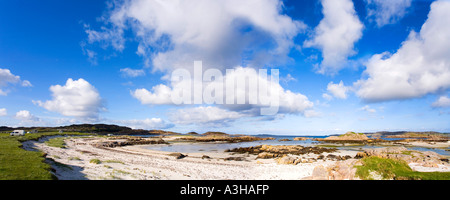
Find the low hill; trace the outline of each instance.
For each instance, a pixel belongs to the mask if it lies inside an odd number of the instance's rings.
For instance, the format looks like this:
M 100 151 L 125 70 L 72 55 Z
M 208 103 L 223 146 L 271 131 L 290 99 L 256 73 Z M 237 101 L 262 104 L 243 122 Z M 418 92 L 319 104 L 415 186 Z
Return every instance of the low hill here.
M 19 127 L 15 128 L 3 126 L 0 127 L 0 132 L 7 132 L 18 129 L 29 131 L 34 130 L 38 130 L 39 132 L 50 131 L 56 131 L 61 130 L 67 132 L 75 132 L 90 133 L 94 133 L 102 135 L 108 134 L 133 135 L 150 135 L 173 134 L 179 134 L 177 133 L 168 131 L 156 130 L 151 130 L 133 129 L 128 127 L 115 125 L 103 124 L 74 124 L 69 126 L 49 127 Z

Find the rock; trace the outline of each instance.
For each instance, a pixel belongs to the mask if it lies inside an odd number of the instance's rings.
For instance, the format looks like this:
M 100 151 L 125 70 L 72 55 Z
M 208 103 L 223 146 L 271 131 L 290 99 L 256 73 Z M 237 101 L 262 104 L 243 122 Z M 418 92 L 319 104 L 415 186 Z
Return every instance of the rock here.
M 156 144 L 168 144 L 163 139 L 157 138 L 149 138 L 133 137 L 130 136 L 126 137 L 116 137 L 108 138 L 109 141 L 105 141 L 99 142 L 92 145 L 98 148 L 103 148 L 105 147 L 110 148 L 126 146 L 131 145 L 137 145 Z
M 357 152 L 357 153 L 354 158 L 357 159 L 359 159 L 364 158 L 368 156 L 365 152 Z
M 284 156 L 284 157 L 277 159 L 278 164 L 294 164 L 296 160 L 297 159 L 295 159 L 292 157 L 288 156 Z
M 359 179 L 355 177 L 356 172 L 356 168 L 354 168 L 354 164 L 355 166 L 357 162 L 357 160 L 351 159 L 349 160 L 336 162 L 335 164 L 328 167 L 325 167 L 321 165 L 315 167 L 311 176 L 304 179 L 315 180 L 350 180 Z
M 209 156 L 205 155 L 204 156 L 203 154 L 202 159 L 211 159 Z
M 170 154 L 169 155 L 169 156 L 173 156 L 177 158 L 175 159 L 181 159 L 186 157 L 188 156 L 180 153 L 172 153 Z
M 330 136 L 326 138 L 317 138 L 313 140 L 318 141 L 320 141 L 338 143 L 364 143 L 379 142 L 384 140 L 378 139 L 369 139 L 365 134 L 361 133 L 348 132 L 344 134 L 337 136 Z
M 289 139 L 280 139 L 277 141 L 292 141 Z
M 229 161 L 233 160 L 236 161 L 245 161 L 245 158 L 243 157 L 226 157 L 228 158 L 224 158 L 224 160 Z
M 315 167 L 312 173 L 311 180 L 329 180 L 329 174 L 328 170 L 324 166 L 320 165 L 316 167 Z
M 337 158 L 339 158 L 339 157 L 333 154 L 330 154 L 326 156 L 328 159 L 335 160 L 341 160 Z
M 265 152 L 258 154 L 257 159 L 259 158 L 264 159 L 266 159 L 278 157 L 278 154 L 269 153 Z
M 351 159 L 351 156 L 347 155 L 346 155 L 342 157 L 341 156 L 342 160 L 346 160 Z
M 297 141 L 302 141 L 307 140 L 310 138 L 302 137 L 297 137 L 292 140 Z

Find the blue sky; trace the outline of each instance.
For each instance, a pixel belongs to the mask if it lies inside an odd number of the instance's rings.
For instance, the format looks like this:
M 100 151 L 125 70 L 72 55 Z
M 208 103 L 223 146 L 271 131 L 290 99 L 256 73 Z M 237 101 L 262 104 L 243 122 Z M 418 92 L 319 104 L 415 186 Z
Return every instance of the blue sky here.
M 231 133 L 301 135 L 321 135 L 359 131 L 364 132 L 409 130 L 450 132 L 450 29 L 450 2 L 445 0 L 430 1 L 418 0 L 324 0 L 196 1 L 167 1 L 164 6 L 156 1 L 127 0 L 117 1 L 61 1 L 51 0 L 39 1 L 0 1 L 0 126 L 56 126 L 77 123 L 108 123 L 146 129 L 162 129 L 181 132 L 225 131 Z M 264 106 L 246 104 L 240 107 L 213 104 L 187 105 L 175 105 L 167 100 L 166 94 L 178 88 L 168 77 L 176 69 L 192 70 L 195 60 L 203 60 L 203 70 L 214 68 L 225 74 L 226 69 L 235 69 L 235 75 L 249 74 L 248 69 L 280 69 L 280 80 L 277 91 L 281 93 L 280 110 L 275 116 L 262 116 L 254 111 Z

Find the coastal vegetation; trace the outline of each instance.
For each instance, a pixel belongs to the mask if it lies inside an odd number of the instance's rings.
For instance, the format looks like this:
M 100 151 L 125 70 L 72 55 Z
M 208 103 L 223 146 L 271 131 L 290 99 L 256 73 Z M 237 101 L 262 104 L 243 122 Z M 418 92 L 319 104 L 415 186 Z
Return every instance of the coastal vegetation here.
M 360 178 L 365 180 L 380 179 L 410 180 L 450 180 L 450 172 L 421 172 L 413 171 L 404 160 L 399 160 L 386 158 L 382 158 L 377 156 L 372 156 L 361 159 L 362 166 L 354 166 L 357 168 L 356 175 Z
M 63 137 L 55 137 L 57 138 L 52 138 L 45 142 L 45 144 L 49 146 L 61 148 L 65 148 L 65 144 L 66 145 L 64 141 L 67 138 Z
M 0 180 L 50 180 L 55 178 L 50 172 L 51 166 L 45 162 L 45 153 L 38 151 L 28 151 L 22 148 L 22 142 L 30 140 L 37 140 L 46 136 L 50 136 L 61 135 L 61 133 L 55 132 L 47 132 L 43 133 L 26 134 L 23 136 L 10 136 L 9 133 L 0 133 Z M 69 133 L 65 133 L 62 135 L 86 135 L 85 133 L 71 132 Z

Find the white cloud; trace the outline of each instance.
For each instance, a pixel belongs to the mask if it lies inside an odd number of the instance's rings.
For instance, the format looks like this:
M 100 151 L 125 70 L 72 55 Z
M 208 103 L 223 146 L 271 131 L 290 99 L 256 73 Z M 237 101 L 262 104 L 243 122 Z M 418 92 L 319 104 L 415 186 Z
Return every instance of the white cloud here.
M 20 84 L 24 87 L 30 87 L 33 85 L 27 80 L 21 81 L 21 80 L 20 76 L 19 76 L 12 74 L 10 70 L 8 69 L 4 69 L 0 68 L 0 95 L 5 96 L 9 93 L 8 89 L 5 90 L 1 88 L 3 88 L 7 87 L 9 85 Z
M 418 98 L 431 93 L 435 93 L 439 91 L 450 89 L 450 32 L 450 11 L 450 1 L 436 1 L 431 4 L 431 8 L 426 21 L 423 25 L 419 33 L 412 31 L 407 39 L 403 42 L 401 47 L 392 55 L 386 52 L 374 55 L 366 64 L 366 69 L 364 74 L 368 79 L 361 79 L 354 84 L 358 88 L 357 95 L 367 101 L 384 101 L 398 99 Z
M 354 48 L 354 43 L 362 37 L 362 33 L 363 25 L 359 19 L 354 8 L 353 2 L 350 0 L 322 0 L 323 12 L 324 17 L 314 31 L 313 39 L 304 42 L 304 47 L 315 47 L 321 50 L 323 59 L 322 63 L 318 67 L 317 72 L 323 74 L 334 74 L 344 67 L 347 62 L 347 58 L 355 53 Z
M 17 112 L 15 116 L 15 118 L 21 120 L 23 124 L 24 123 L 28 123 L 27 124 L 41 121 L 42 120 L 37 117 L 31 114 L 29 111 L 25 110 L 20 110 L 22 111 Z
M 247 77 L 250 79 L 257 80 L 261 87 L 265 87 L 270 95 L 275 94 L 279 94 L 279 108 L 278 113 L 303 114 L 307 110 L 312 108 L 314 104 L 303 94 L 293 92 L 289 90 L 285 90 L 279 83 L 271 82 L 268 78 L 261 77 L 254 69 L 250 68 L 237 67 L 231 72 L 224 75 L 223 80 L 219 80 L 208 82 L 203 82 L 204 88 L 234 88 L 234 96 L 227 96 L 226 89 L 223 91 L 223 104 L 217 105 L 220 107 L 229 110 L 247 114 L 252 113 L 252 115 L 257 116 L 261 108 L 271 106 L 268 104 L 260 101 L 249 103 L 249 97 L 254 96 L 259 96 L 259 89 L 252 90 L 244 84 L 240 84 L 226 85 L 230 83 L 222 81 L 227 79 L 234 80 L 243 80 Z M 183 90 L 183 87 L 189 87 L 192 83 L 185 82 L 174 84 L 173 82 L 170 87 L 166 85 L 162 84 L 153 87 L 151 92 L 144 88 L 135 90 L 131 92 L 132 96 L 139 100 L 142 104 L 151 105 L 174 104 L 171 96 L 174 92 Z M 203 92 L 199 93 L 192 92 L 191 100 L 196 99 L 195 95 L 204 100 Z M 237 104 L 239 97 L 245 97 L 245 101 L 239 104 Z M 227 98 L 231 98 L 234 103 L 232 104 L 227 104 Z
M 369 108 L 371 107 L 367 105 L 363 107 L 358 110 L 362 110 L 370 113 L 374 113 L 377 111 L 375 109 L 371 108 Z
M 140 120 L 135 119 L 129 120 L 117 120 L 115 121 L 116 123 L 123 124 L 131 128 L 136 129 L 142 129 L 146 130 L 157 129 L 165 129 L 173 127 L 174 125 L 163 120 L 159 118 L 146 118 L 148 119 Z
M 28 80 L 24 80 L 21 85 L 24 87 L 32 87 L 33 86 Z
M 8 115 L 7 114 L 7 109 L 5 108 L 0 108 L 0 117 Z
M 446 96 L 440 96 L 439 99 L 432 103 L 432 107 L 450 107 L 450 98 Z
M 329 101 L 333 99 L 333 96 L 332 96 L 327 93 L 323 93 L 322 96 L 323 98 Z
M 388 24 L 393 24 L 400 20 L 407 12 L 407 10 L 411 5 L 412 0 L 366 0 L 367 4 L 366 9 L 367 7 L 367 16 L 370 20 L 374 20 L 379 28 Z
M 74 80 L 69 78 L 64 86 L 58 85 L 54 85 L 49 88 L 52 93 L 53 99 L 44 102 L 38 101 L 34 101 L 32 102 L 50 111 L 57 112 L 65 116 L 75 117 L 81 120 L 86 121 L 97 121 L 99 117 L 99 112 L 105 109 L 102 105 L 102 100 L 96 88 L 88 82 L 83 79 Z
M 99 30 L 92 30 L 89 26 L 85 26 L 89 44 L 98 43 L 103 46 L 111 46 L 120 51 L 125 48 L 124 30 L 131 29 L 138 43 L 137 54 L 143 56 L 149 66 L 152 66 L 154 70 L 167 71 L 182 67 L 189 68 L 194 60 L 202 60 L 206 67 L 232 67 L 243 64 L 251 66 L 258 66 L 263 64 L 283 62 L 287 60 L 290 49 L 294 47 L 293 38 L 305 29 L 306 25 L 300 21 L 292 20 L 289 16 L 282 14 L 283 4 L 281 0 L 230 0 L 208 1 L 201 0 L 179 1 L 132 0 L 114 1 L 112 9 L 102 18 L 106 25 Z
M 197 124 L 209 126 L 223 126 L 229 123 L 247 115 L 237 112 L 219 108 L 211 106 L 199 106 L 199 107 L 180 109 L 170 114 L 170 120 L 177 124 Z
M 343 81 L 339 81 L 341 82 L 339 84 L 335 84 L 332 82 L 331 82 L 327 85 L 327 89 L 328 93 L 332 94 L 335 98 L 342 99 L 347 99 L 347 94 L 350 90 L 350 87 L 344 85 Z M 330 100 L 332 99 L 332 96 L 328 94 L 324 93 L 323 96 L 325 99 Z
M 153 93 L 144 88 L 139 89 L 135 89 L 137 90 L 131 92 L 132 96 L 137 99 L 143 104 L 149 105 L 153 104 L 160 105 L 168 105 L 173 104 L 172 100 L 171 99 L 172 89 L 164 84 L 159 84 L 161 85 L 154 86 L 152 89 Z
M 136 69 L 126 68 L 122 68 L 124 69 L 120 69 L 120 73 L 121 72 L 123 76 L 130 77 L 146 76 L 144 75 L 146 74 L 145 71 L 142 69 Z

